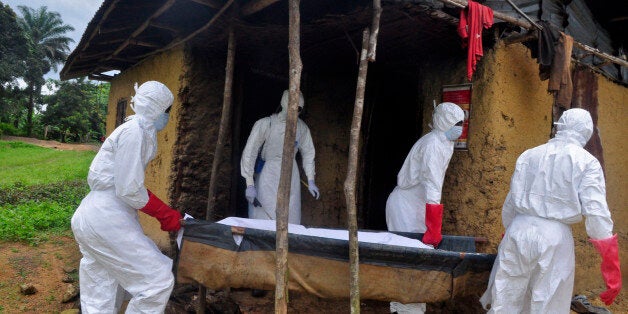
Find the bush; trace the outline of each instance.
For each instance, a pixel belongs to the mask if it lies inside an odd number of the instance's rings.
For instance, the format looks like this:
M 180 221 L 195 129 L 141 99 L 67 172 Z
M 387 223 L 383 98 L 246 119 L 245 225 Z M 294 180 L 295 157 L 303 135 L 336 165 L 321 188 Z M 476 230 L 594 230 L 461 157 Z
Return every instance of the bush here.
M 63 233 L 69 231 L 71 217 L 85 195 L 90 191 L 85 179 L 47 184 L 43 184 L 28 186 L 18 183 L 13 185 L 0 188 L 0 222 L 0 239 L 8 241 L 26 241 L 34 245 L 46 240 L 48 235 L 52 233 Z
M 20 134 L 19 130 L 12 125 L 14 124 L 6 123 L 0 123 L 0 136 L 4 135 L 15 136 L 19 136 Z

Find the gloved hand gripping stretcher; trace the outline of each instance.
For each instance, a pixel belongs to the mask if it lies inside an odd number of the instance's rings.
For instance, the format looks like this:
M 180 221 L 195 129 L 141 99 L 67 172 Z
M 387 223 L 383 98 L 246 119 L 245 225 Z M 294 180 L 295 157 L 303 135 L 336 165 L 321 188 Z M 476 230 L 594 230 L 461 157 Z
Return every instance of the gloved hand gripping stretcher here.
M 459 296 L 483 292 L 496 255 L 475 253 L 475 241 L 474 237 L 444 236 L 437 250 L 420 242 L 421 234 L 359 231 L 361 298 L 384 301 L 415 302 L 436 302 Z M 216 223 L 199 220 L 186 220 L 182 246 L 177 260 L 176 275 L 178 283 L 199 283 L 210 289 L 219 290 L 227 287 L 272 290 L 275 285 L 275 221 L 231 217 Z M 307 292 L 323 298 L 348 298 L 350 286 L 348 231 L 336 229 L 307 228 L 301 225 L 289 224 L 289 290 Z

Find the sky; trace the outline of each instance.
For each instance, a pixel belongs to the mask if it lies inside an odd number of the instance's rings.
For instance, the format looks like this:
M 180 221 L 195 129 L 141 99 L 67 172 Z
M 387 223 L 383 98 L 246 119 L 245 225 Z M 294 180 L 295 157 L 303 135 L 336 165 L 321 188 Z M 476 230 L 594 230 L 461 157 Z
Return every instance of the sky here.
M 21 16 L 18 6 L 27 6 L 36 9 L 42 6 L 47 6 L 49 12 L 58 12 L 65 24 L 71 25 L 75 30 L 66 34 L 75 41 L 69 45 L 71 53 L 78 44 L 88 24 L 104 0 L 0 0 L 0 2 L 7 4 L 13 9 L 18 17 Z M 45 75 L 45 79 L 51 78 L 59 81 L 59 73 L 64 65 L 59 65 L 56 73 L 53 70 Z

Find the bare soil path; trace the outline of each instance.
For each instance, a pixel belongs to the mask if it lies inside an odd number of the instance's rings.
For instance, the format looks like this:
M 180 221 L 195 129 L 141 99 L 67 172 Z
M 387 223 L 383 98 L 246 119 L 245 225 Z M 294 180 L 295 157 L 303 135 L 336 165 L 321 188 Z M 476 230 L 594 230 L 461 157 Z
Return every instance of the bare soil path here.
M 53 140 L 41 140 L 33 138 L 26 137 L 10 136 L 2 136 L 0 140 L 9 141 L 18 141 L 28 143 L 39 146 L 44 147 L 62 150 L 67 150 L 82 151 L 89 150 L 97 152 L 100 148 L 100 144 L 88 143 L 74 144 L 76 143 L 63 143 Z

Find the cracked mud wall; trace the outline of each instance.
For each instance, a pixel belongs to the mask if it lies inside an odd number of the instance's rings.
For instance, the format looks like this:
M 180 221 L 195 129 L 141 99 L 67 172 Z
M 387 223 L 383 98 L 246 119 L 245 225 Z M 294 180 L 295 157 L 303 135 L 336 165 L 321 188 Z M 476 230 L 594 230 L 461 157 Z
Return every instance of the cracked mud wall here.
M 216 53 L 212 54 L 197 48 L 187 48 L 185 56 L 185 72 L 182 87 L 179 94 L 181 101 L 180 117 L 177 130 L 173 173 L 171 178 L 170 192 L 172 196 L 174 205 L 182 211 L 186 212 L 198 219 L 205 219 L 210 175 L 219 130 L 224 88 L 224 70 L 225 64 L 224 53 Z M 216 196 L 216 212 L 209 220 L 221 220 L 229 207 L 231 180 L 231 129 L 229 128 L 226 137 L 223 159 L 219 169 Z
M 628 103 L 628 88 L 612 82 L 598 74 L 597 82 L 598 116 L 597 124 L 603 150 L 603 155 L 608 206 L 611 212 L 614 223 L 614 233 L 618 234 L 620 261 L 622 269 L 623 286 L 626 287 L 626 278 L 628 278 L 628 254 L 626 254 L 628 246 L 628 200 L 625 196 L 628 192 L 626 181 L 628 177 L 628 159 L 626 155 L 628 148 L 626 143 L 628 129 L 625 125 L 625 108 Z M 597 252 L 588 241 L 583 223 L 579 223 L 574 232 L 576 239 L 576 261 L 579 266 L 576 270 L 576 288 L 575 292 L 599 294 L 604 285 L 600 272 L 600 259 Z M 621 303 L 610 308 L 613 313 L 618 313 L 621 308 L 628 308 L 628 301 L 626 297 L 626 289 L 624 288 L 617 299 Z
M 148 164 L 145 177 L 145 185 L 156 195 L 165 202 L 172 205 L 171 195 L 169 191 L 171 183 L 170 177 L 172 168 L 174 154 L 173 147 L 177 138 L 176 131 L 180 113 L 181 103 L 177 95 L 180 89 L 183 65 L 183 49 L 175 49 L 154 56 L 119 74 L 112 80 L 106 124 L 108 136 L 115 128 L 116 110 L 117 102 L 122 99 L 127 99 L 126 116 L 134 114 L 128 103 L 135 92 L 133 86 L 136 81 L 139 85 L 150 80 L 156 80 L 165 84 L 171 91 L 175 97 L 170 114 L 170 120 L 165 129 L 157 133 L 158 150 L 154 159 Z M 161 231 L 157 220 L 139 211 L 140 221 L 145 233 L 155 241 L 160 248 L 167 250 L 170 246 L 170 239 L 168 233 Z
M 319 200 L 315 200 L 310 194 L 307 188 L 301 183 L 302 217 L 302 224 L 316 226 L 323 226 L 333 228 L 346 228 L 346 203 L 343 187 L 346 176 L 347 169 L 350 125 L 352 120 L 356 79 L 352 72 L 345 74 L 336 74 L 332 76 L 310 75 L 302 86 L 307 114 L 303 119 L 310 129 L 316 152 L 315 164 L 316 170 L 316 183 L 320 190 L 321 196 Z M 301 177 L 303 181 L 308 182 L 302 170 Z
M 443 188 L 442 200 L 445 210 L 443 221 L 443 233 L 484 237 L 489 238 L 489 244 L 479 246 L 479 250 L 494 251 L 503 232 L 501 221 L 501 208 L 509 188 L 509 183 L 517 157 L 526 149 L 545 143 L 549 136 L 552 119 L 551 114 L 552 97 L 546 92 L 546 83 L 540 81 L 535 60 L 531 59 L 527 50 L 522 45 L 514 45 L 506 47 L 497 45 L 494 49 L 486 51 L 475 72 L 473 81 L 468 146 L 468 151 L 455 151 L 448 168 Z M 466 66 L 463 61 L 453 72 L 452 77 L 464 77 Z M 425 117 L 431 119 L 432 105 L 426 105 L 427 111 Z M 443 82 L 443 84 L 465 83 L 463 80 L 458 82 Z M 441 83 L 435 87 L 440 90 Z
M 539 80 L 537 63 L 523 45 L 498 45 L 493 49 L 486 51 L 474 76 L 470 122 L 469 151 L 455 151 L 446 174 L 442 199 L 445 209 L 443 220 L 443 233 L 486 237 L 490 242 L 478 245 L 478 251 L 495 253 L 504 230 L 501 220 L 501 207 L 506 196 L 516 160 L 521 153 L 527 149 L 547 142 L 550 137 L 552 117 L 552 96 L 546 92 L 547 82 Z M 625 183 L 628 161 L 625 157 L 626 146 L 622 107 L 628 102 L 628 89 L 599 76 L 598 96 L 599 100 L 598 123 L 604 154 L 608 204 L 615 223 L 614 232 L 618 233 L 621 253 L 628 240 L 625 209 L 627 202 L 623 196 L 627 192 Z M 600 262 L 598 254 L 588 241 L 583 221 L 572 226 L 576 250 L 576 268 L 574 294 L 584 294 L 594 299 L 605 289 L 599 268 Z M 440 95 L 440 85 L 463 83 L 437 80 L 424 85 L 425 95 Z M 464 75 L 464 64 L 446 66 L 456 78 Z M 626 303 L 623 291 L 614 305 L 609 308 L 614 313 Z M 432 114 L 431 98 L 425 105 L 425 127 Z M 620 254 L 621 264 L 628 265 L 628 255 Z M 626 266 L 622 276 L 626 279 Z

